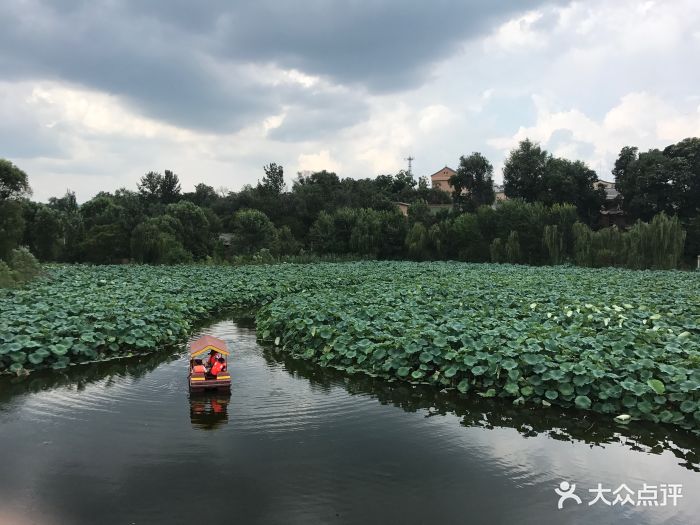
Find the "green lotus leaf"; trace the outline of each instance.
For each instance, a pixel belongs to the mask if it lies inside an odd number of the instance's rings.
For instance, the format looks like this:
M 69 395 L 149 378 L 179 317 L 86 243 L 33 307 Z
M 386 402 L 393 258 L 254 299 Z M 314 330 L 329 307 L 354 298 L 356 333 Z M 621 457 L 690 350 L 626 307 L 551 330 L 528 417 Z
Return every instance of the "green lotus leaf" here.
M 448 378 L 454 377 L 458 371 L 458 370 L 455 366 L 447 368 L 444 372 L 444 376 Z
M 558 398 L 559 394 L 559 392 L 555 390 L 546 390 L 544 394 L 546 398 L 550 400 L 554 400 Z
M 590 409 L 591 405 L 591 399 L 586 396 L 580 395 L 576 397 L 574 401 L 577 408 L 582 409 Z
M 656 379 L 650 379 L 645 383 L 651 388 L 658 394 L 660 395 L 664 393 L 665 391 L 665 385 L 660 381 Z
M 483 375 L 488 369 L 488 367 L 481 365 L 479 365 L 472 368 L 471 371 L 473 375 Z
M 564 396 L 568 396 L 573 395 L 574 391 L 574 387 L 571 384 L 567 383 L 563 383 L 558 386 L 558 388 L 559 392 Z

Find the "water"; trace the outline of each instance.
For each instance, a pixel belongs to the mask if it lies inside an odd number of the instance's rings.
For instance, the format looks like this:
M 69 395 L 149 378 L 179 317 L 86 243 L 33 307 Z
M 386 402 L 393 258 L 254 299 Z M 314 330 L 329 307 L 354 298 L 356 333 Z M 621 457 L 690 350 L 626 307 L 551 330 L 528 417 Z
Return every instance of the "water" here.
M 0 383 L 0 523 L 18 525 L 197 523 L 393 523 L 642 523 L 691 524 L 700 516 L 700 443 L 686 434 L 651 425 L 635 425 L 623 430 L 605 417 L 510 407 L 502 401 L 464 401 L 450 393 L 359 376 L 347 376 L 274 354 L 258 346 L 251 324 L 222 321 L 202 331 L 225 339 L 233 349 L 231 394 L 188 395 L 185 354 L 164 354 L 70 369 L 65 374 L 48 373 Z M 615 490 L 623 483 L 635 491 L 644 484 L 681 483 L 683 496 L 675 507 L 589 506 L 588 489 L 598 485 Z M 583 504 L 568 503 L 559 511 L 554 490 L 563 479 L 575 483 Z

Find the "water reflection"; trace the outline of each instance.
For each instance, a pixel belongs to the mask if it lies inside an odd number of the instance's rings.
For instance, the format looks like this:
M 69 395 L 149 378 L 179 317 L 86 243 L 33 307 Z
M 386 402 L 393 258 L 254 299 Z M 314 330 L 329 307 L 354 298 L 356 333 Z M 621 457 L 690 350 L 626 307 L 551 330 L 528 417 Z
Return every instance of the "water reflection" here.
M 502 400 L 482 399 L 476 396 L 465 399 L 453 391 L 438 390 L 432 386 L 412 385 L 375 378 L 362 374 L 349 375 L 345 372 L 320 367 L 276 350 L 268 348 L 263 350 L 263 357 L 269 366 L 282 366 L 288 373 L 306 380 L 316 389 L 327 392 L 341 383 L 350 395 L 370 396 L 383 405 L 393 405 L 407 412 L 425 411 L 426 417 L 453 414 L 461 418 L 461 424 L 466 427 L 495 428 L 513 428 L 526 438 L 544 434 L 555 440 L 586 443 L 593 447 L 617 442 L 632 450 L 655 454 L 670 451 L 680 460 L 679 465 L 700 473 L 700 444 L 698 438 L 688 432 L 665 425 L 656 425 L 646 422 L 633 422 L 628 425 L 617 425 L 611 417 L 576 411 L 566 411 L 553 407 L 546 409 L 511 406 Z M 143 378 L 160 366 L 182 359 L 184 354 L 169 351 L 86 365 L 73 366 L 59 371 L 40 371 L 25 377 L 0 377 L 0 411 L 18 410 L 22 403 L 8 403 L 13 399 L 24 395 L 62 388 L 77 391 L 84 390 L 89 384 L 100 383 L 105 390 L 132 380 Z M 231 392 L 189 394 L 189 414 L 192 428 L 203 430 L 215 430 L 229 423 L 228 407 L 230 400 Z M 253 327 L 249 321 L 235 324 L 247 328 Z M 177 382 L 171 387 L 179 390 L 180 386 Z M 183 366 L 183 387 L 186 372 Z
M 304 378 L 317 388 L 326 389 L 343 382 L 349 394 L 373 396 L 380 404 L 397 406 L 408 412 L 427 411 L 426 417 L 453 414 L 461 417 L 461 424 L 466 427 L 495 428 L 513 428 L 525 437 L 533 437 L 541 434 L 560 441 L 583 442 L 592 446 L 601 446 L 612 443 L 619 443 L 632 450 L 654 454 L 670 451 L 680 460 L 679 465 L 700 473 L 700 441 L 692 434 L 683 430 L 647 422 L 633 422 L 628 425 L 616 424 L 612 417 L 578 411 L 567 411 L 553 407 L 547 408 L 513 407 L 503 400 L 485 399 L 475 396 L 465 399 L 453 391 L 441 390 L 429 385 L 414 385 L 372 377 L 361 373 L 350 375 L 343 371 L 320 367 L 272 348 L 266 348 L 263 355 L 268 363 L 281 364 L 291 374 Z
M 34 372 L 27 376 L 0 376 L 0 411 L 4 404 L 15 396 L 57 389 L 62 387 L 80 391 L 90 384 L 102 381 L 105 388 L 109 388 L 119 383 L 125 379 L 138 379 L 144 377 L 161 365 L 180 359 L 181 355 L 169 350 L 155 353 L 81 365 L 70 366 L 60 370 L 43 370 Z
M 193 428 L 203 430 L 214 430 L 220 428 L 228 423 L 228 407 L 231 395 L 230 392 L 199 392 L 197 393 L 190 393 L 189 397 L 190 409 L 190 420 Z

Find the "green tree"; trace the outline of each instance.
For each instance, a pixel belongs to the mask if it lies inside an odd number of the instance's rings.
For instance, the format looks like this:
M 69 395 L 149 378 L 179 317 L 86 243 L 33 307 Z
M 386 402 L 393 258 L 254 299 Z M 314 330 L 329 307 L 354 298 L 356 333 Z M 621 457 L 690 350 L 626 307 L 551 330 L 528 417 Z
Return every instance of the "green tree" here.
M 476 215 L 471 213 L 466 213 L 458 216 L 452 221 L 450 229 L 450 235 L 451 253 L 457 256 L 459 260 L 474 262 L 483 262 L 489 260 L 489 245 L 482 236 Z
M 449 183 L 453 188 L 453 198 L 456 206 L 463 211 L 474 212 L 480 205 L 492 205 L 495 199 L 495 193 L 493 187 L 493 166 L 481 153 L 475 152 L 467 157 L 461 156 L 458 168 L 455 175 L 450 178 Z
M 233 234 L 232 245 L 237 255 L 251 255 L 256 253 L 262 249 L 267 249 L 272 252 L 276 252 L 277 236 L 277 232 L 273 224 L 265 214 L 257 210 L 245 209 L 236 213 L 233 219 L 232 226 Z
M 29 235 L 29 245 L 32 251 L 40 260 L 47 261 L 55 261 L 60 259 L 64 242 L 63 221 L 62 213 L 49 206 L 39 204 L 31 222 L 26 229 Z
M 262 182 L 259 186 L 266 194 L 278 196 L 283 192 L 285 187 L 284 179 L 283 175 L 284 171 L 282 166 L 275 163 L 271 163 L 263 167 L 266 176 L 263 177 Z
M 25 221 L 23 217 L 23 208 L 21 202 L 13 199 L 0 200 L 0 259 L 7 260 L 11 251 L 17 247 L 23 238 L 25 226 Z
M 569 203 L 575 205 L 580 217 L 588 224 L 595 224 L 598 219 L 600 210 L 605 201 L 605 193 L 603 189 L 596 187 L 597 174 L 581 161 L 570 161 L 566 159 L 552 157 L 547 161 L 543 183 L 543 190 L 539 198 L 540 202 L 548 206 L 558 204 Z
M 192 254 L 186 250 L 181 241 L 183 228 L 177 219 L 170 215 L 164 215 L 147 219 L 136 227 L 132 233 L 131 240 L 131 252 L 133 259 L 140 263 L 161 264 L 170 264 L 185 263 L 192 260 Z
M 519 198 L 529 202 L 533 202 L 539 199 L 542 192 L 543 182 L 549 157 L 548 153 L 537 144 L 527 139 L 519 143 L 518 147 L 511 151 L 505 162 L 503 170 L 504 178 L 504 191 L 506 196 L 511 199 Z
M 327 254 L 332 252 L 335 242 L 335 229 L 333 219 L 329 213 L 322 211 L 312 226 L 309 233 L 309 237 L 311 249 L 316 253 L 321 254 Z
M 151 171 L 147 173 L 142 177 L 137 185 L 139 193 L 148 203 L 157 203 L 168 204 L 176 202 L 180 199 L 181 188 L 178 176 L 170 170 L 165 170 L 163 175 L 157 172 Z
M 67 190 L 64 196 L 60 198 L 52 197 L 49 199 L 48 204 L 49 207 L 60 212 L 69 213 L 76 213 L 79 208 L 76 197 L 75 192 Z
M 675 204 L 677 215 L 684 219 L 689 219 L 700 215 L 700 138 L 687 138 L 675 144 L 666 147 L 663 151 L 664 156 L 674 161 L 676 168 L 672 182 L 674 188 Z
M 382 217 L 381 213 L 370 209 L 360 209 L 356 211 L 354 223 L 352 229 L 349 243 L 351 252 L 354 253 L 376 257 L 379 251 L 382 241 Z
M 411 226 L 407 234 L 405 242 L 407 252 L 410 258 L 416 260 L 424 260 L 429 258 L 429 242 L 428 233 L 425 227 L 422 223 L 417 222 Z
M 210 227 L 209 222 L 203 210 L 191 202 L 185 201 L 169 204 L 166 208 L 166 214 L 176 218 L 181 226 L 181 238 L 184 248 L 191 253 L 196 260 L 204 259 L 210 252 L 213 241 L 210 231 Z
M 30 195 L 31 191 L 28 181 L 28 177 L 26 173 L 8 160 L 0 158 L 0 200 L 14 199 Z
M 669 159 L 658 148 L 636 155 L 636 148 L 623 148 L 615 164 L 613 172 L 616 178 L 616 187 L 622 196 L 622 206 L 630 218 L 634 219 L 651 220 L 657 213 L 664 212 L 674 215 L 677 205 L 676 190 L 673 183 L 676 174 L 685 170 L 684 159 Z

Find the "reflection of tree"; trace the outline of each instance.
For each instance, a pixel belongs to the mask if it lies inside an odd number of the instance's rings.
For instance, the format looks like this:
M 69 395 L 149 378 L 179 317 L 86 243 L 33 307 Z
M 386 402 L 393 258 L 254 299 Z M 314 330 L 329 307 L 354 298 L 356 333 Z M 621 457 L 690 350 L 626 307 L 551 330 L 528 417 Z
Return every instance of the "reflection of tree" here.
M 643 422 L 633 422 L 625 426 L 616 424 L 611 417 L 590 412 L 568 411 L 556 407 L 538 408 L 531 406 L 513 407 L 507 400 L 493 399 L 483 399 L 477 396 L 462 397 L 455 391 L 440 390 L 430 385 L 415 385 L 372 377 L 362 373 L 351 374 L 330 368 L 324 368 L 300 359 L 296 359 L 281 351 L 266 349 L 263 356 L 270 363 L 281 363 L 289 373 L 306 378 L 314 387 L 326 390 L 342 383 L 350 394 L 370 395 L 383 404 L 389 404 L 399 407 L 408 412 L 427 411 L 426 417 L 453 414 L 462 418 L 462 425 L 469 427 L 493 428 L 498 427 L 515 429 L 524 436 L 531 437 L 543 434 L 557 440 L 574 442 L 579 441 L 595 446 L 618 442 L 633 450 L 656 454 L 669 451 L 681 460 L 680 465 L 688 469 L 700 472 L 700 448 L 697 437 L 688 432 L 668 426 Z
M 190 393 L 190 416 L 192 427 L 196 429 L 207 430 L 213 430 L 228 423 L 228 415 L 227 411 L 230 400 L 230 391 L 225 392 L 214 392 Z
M 28 393 L 34 393 L 62 387 L 72 387 L 79 391 L 91 383 L 106 380 L 103 387 L 108 388 L 123 378 L 140 378 L 151 372 L 160 365 L 178 359 L 180 356 L 167 350 L 150 354 L 73 366 L 59 370 L 42 370 L 34 372 L 27 376 L 17 377 L 0 377 L 0 403 L 9 400 L 12 396 Z

